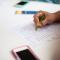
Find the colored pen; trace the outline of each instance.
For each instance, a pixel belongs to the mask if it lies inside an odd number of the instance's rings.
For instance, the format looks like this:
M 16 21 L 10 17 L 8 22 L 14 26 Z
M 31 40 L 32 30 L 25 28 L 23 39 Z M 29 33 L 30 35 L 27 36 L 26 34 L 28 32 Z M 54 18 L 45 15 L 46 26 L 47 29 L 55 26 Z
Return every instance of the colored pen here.
M 35 14 L 39 11 L 16 11 L 16 14 Z

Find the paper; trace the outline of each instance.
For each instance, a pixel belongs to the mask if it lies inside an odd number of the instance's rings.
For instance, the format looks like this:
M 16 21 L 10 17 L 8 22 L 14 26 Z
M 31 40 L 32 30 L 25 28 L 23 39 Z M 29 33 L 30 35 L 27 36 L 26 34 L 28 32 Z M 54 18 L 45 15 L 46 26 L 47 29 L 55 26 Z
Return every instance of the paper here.
M 47 27 L 39 28 L 36 32 L 35 27 L 31 22 L 30 24 L 28 24 L 23 27 L 19 30 L 18 29 L 18 34 L 21 34 L 19 35 L 24 37 L 24 40 L 25 38 L 27 42 L 28 41 L 33 44 L 33 43 L 40 44 L 41 41 L 49 41 L 56 40 L 60 40 L 60 24 L 56 24 L 45 26 Z

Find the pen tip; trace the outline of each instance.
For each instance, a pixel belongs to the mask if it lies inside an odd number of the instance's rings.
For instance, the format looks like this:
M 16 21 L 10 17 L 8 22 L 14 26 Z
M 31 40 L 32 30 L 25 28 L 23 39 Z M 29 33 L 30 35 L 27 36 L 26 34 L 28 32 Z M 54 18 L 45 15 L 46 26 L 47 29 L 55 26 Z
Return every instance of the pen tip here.
M 36 26 L 35 28 L 36 32 L 38 28 Z

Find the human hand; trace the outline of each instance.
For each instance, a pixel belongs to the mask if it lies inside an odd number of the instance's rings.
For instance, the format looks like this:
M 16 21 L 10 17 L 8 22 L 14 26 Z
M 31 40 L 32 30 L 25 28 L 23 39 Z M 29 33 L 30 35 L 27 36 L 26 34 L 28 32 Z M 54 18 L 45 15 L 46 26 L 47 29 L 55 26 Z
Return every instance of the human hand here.
M 55 20 L 55 14 L 54 13 L 50 13 L 45 11 L 42 11 L 38 12 L 38 13 L 34 15 L 34 20 L 33 20 L 35 24 L 35 25 L 37 28 L 40 27 L 47 26 L 45 25 L 50 24 L 54 22 Z M 39 17 L 43 17 L 43 19 L 39 19 Z M 45 16 L 45 17 L 44 18 L 44 16 Z

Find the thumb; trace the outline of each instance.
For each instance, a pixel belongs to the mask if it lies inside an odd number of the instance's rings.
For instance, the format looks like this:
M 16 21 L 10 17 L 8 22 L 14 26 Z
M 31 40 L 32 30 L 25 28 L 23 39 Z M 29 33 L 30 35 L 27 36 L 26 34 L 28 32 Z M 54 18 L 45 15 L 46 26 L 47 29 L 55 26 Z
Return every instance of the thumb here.
M 46 19 L 42 21 L 43 26 L 47 25 L 49 22 L 49 21 L 46 17 Z

